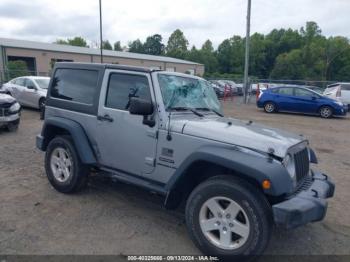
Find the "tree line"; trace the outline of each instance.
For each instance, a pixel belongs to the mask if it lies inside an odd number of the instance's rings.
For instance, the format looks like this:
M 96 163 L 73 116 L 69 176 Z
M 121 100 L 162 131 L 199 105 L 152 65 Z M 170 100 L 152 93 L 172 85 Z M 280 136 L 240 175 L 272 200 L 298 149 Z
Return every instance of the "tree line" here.
M 323 35 L 320 27 L 314 22 L 309 22 L 298 30 L 288 29 L 274 29 L 268 34 L 253 33 L 250 40 L 250 58 L 249 75 L 254 78 L 265 79 L 317 80 L 340 81 L 350 81 L 350 48 L 349 39 L 341 36 L 327 37 Z M 166 44 L 163 43 L 163 37 L 159 34 L 155 34 L 146 38 L 144 43 L 139 39 L 129 42 L 127 47 L 122 47 L 119 40 L 112 45 L 108 40 L 103 41 L 103 49 L 120 51 L 125 50 L 130 52 L 166 56 L 197 62 L 205 65 L 206 77 L 221 77 L 242 78 L 244 66 L 245 38 L 237 35 L 222 41 L 216 49 L 208 38 L 201 47 L 190 46 L 183 32 L 177 28 L 170 36 Z M 80 37 L 65 40 L 59 39 L 55 43 L 82 46 L 88 46 L 86 40 Z

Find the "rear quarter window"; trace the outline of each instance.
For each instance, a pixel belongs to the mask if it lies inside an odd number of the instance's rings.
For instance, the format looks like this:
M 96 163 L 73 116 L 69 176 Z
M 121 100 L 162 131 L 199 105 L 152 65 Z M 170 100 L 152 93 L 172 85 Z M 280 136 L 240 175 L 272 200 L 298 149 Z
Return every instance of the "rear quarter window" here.
M 350 91 L 350 84 L 342 84 L 341 86 L 342 92 L 343 90 L 346 91 Z
M 55 74 L 52 81 L 50 93 L 51 97 L 74 102 L 90 105 L 93 104 L 95 95 L 97 91 L 98 77 L 99 74 L 97 70 L 77 69 L 68 69 L 60 68 L 55 71 Z

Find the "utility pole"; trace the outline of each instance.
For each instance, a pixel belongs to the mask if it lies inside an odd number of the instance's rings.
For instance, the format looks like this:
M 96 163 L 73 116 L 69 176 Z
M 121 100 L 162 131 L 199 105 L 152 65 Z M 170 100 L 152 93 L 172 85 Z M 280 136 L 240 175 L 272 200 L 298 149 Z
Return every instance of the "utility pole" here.
M 248 2 L 247 12 L 246 33 L 245 54 L 245 59 L 244 78 L 244 103 L 247 103 L 248 95 L 249 82 L 248 80 L 249 62 L 249 54 L 250 36 L 250 24 L 251 6 L 251 0 L 247 0 Z
M 99 0 L 99 10 L 100 26 L 100 53 L 101 65 L 103 62 L 103 45 L 102 30 L 102 7 L 101 0 Z

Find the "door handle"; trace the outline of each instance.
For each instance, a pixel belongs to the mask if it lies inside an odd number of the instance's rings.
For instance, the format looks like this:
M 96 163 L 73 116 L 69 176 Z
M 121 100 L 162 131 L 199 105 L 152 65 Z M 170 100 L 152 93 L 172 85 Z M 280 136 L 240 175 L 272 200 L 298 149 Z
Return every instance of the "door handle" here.
M 103 116 L 98 115 L 97 118 L 98 120 L 103 121 L 113 122 L 115 120 L 107 114 Z

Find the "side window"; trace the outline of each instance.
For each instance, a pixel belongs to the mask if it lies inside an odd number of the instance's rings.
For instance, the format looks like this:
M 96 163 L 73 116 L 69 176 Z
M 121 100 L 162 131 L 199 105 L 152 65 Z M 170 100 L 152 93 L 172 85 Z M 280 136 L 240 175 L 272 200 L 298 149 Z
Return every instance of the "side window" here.
M 309 97 L 316 96 L 311 92 L 309 91 L 304 89 L 296 88 L 295 90 L 295 94 L 296 96 Z
M 18 78 L 15 82 L 16 85 L 23 86 L 25 85 L 25 79 L 23 78 Z
M 24 85 L 25 87 L 32 86 L 30 87 L 35 87 L 35 86 L 34 82 L 30 79 L 25 79 L 25 83 Z
M 282 95 L 287 95 L 292 96 L 293 94 L 293 88 L 283 87 L 284 88 L 280 88 L 278 93 Z
M 341 86 L 342 90 L 346 91 L 350 91 L 350 84 L 342 84 Z
M 112 73 L 109 78 L 107 94 L 106 95 L 105 106 L 110 108 L 124 110 L 128 110 L 129 106 L 129 101 L 131 97 L 136 97 L 151 101 L 150 89 L 147 77 L 142 75 L 137 75 L 117 73 Z
M 73 69 L 57 69 L 54 76 L 51 89 L 51 95 L 52 97 L 71 101 L 90 105 L 93 104 L 95 94 L 96 94 L 98 78 L 98 71 L 93 70 Z

